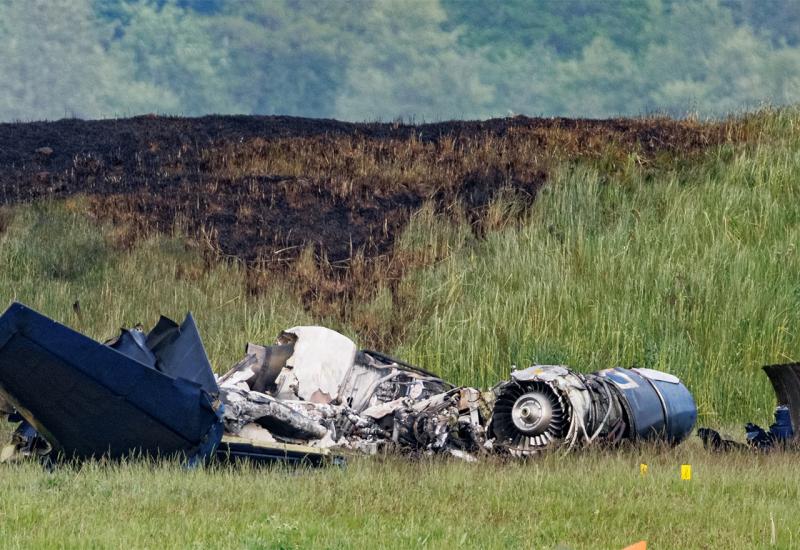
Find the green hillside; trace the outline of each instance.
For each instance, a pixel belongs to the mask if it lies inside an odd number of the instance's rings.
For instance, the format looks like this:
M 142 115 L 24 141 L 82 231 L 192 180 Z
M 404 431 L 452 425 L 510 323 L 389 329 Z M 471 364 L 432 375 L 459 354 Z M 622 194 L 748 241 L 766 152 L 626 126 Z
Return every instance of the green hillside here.
M 616 365 L 658 368 L 679 375 L 696 397 L 702 422 L 740 437 L 741 421 L 769 422 L 775 399 L 761 365 L 800 359 L 800 113 L 790 108 L 710 123 L 659 119 L 589 121 L 518 119 L 436 126 L 352 125 L 291 119 L 279 132 L 279 121 L 152 119 L 115 122 L 122 138 L 78 122 L 0 125 L 0 301 L 21 301 L 99 340 L 114 336 L 120 326 L 152 325 L 161 313 L 176 318 L 192 310 L 216 371 L 224 371 L 241 357 L 246 341 L 269 343 L 282 328 L 304 323 L 325 324 L 460 384 L 489 385 L 506 377 L 512 365 L 558 362 L 586 372 Z M 712 455 L 694 438 L 676 449 L 644 448 L 548 456 L 522 463 L 485 462 L 475 465 L 439 460 L 353 459 L 347 469 L 311 473 L 245 469 L 184 471 L 177 464 L 88 464 L 46 473 L 33 464 L 1 468 L 0 539 L 9 547 L 136 547 L 187 546 L 270 548 L 333 547 L 503 547 L 618 548 L 645 538 L 656 548 L 794 546 L 800 535 L 795 517 L 798 481 L 793 455 Z M 694 465 L 693 481 L 677 477 L 683 463 Z M 172 143 L 172 127 L 192 137 Z M 201 138 L 189 126 L 202 123 L 209 133 Z M 639 476 L 641 462 L 650 463 L 649 476 Z M 324 131 L 303 131 L 307 124 L 324 125 Z M 52 153 L 33 152 L 46 144 Z
M 214 367 L 222 372 L 239 359 L 247 341 L 270 342 L 281 329 L 301 323 L 327 324 L 348 334 L 364 346 L 376 347 L 418 364 L 460 384 L 489 386 L 507 375 L 512 365 L 561 362 L 587 372 L 616 365 L 650 367 L 672 372 L 684 379 L 697 398 L 702 423 L 719 424 L 766 416 L 775 399 L 760 366 L 799 359 L 800 349 L 797 314 L 800 304 L 798 112 L 789 109 L 742 118 L 725 127 L 726 135 L 696 151 L 642 150 L 640 144 L 608 143 L 605 150 L 587 144 L 570 149 L 571 132 L 543 147 L 526 150 L 533 137 L 481 138 L 450 155 L 463 155 L 447 167 L 439 160 L 448 144 L 427 145 L 381 136 L 354 146 L 355 155 L 374 159 L 369 148 L 388 143 L 398 149 L 376 165 L 349 169 L 335 160 L 328 166 L 314 166 L 318 154 L 310 138 L 287 138 L 300 151 L 292 157 L 298 175 L 282 190 L 299 189 L 301 203 L 342 206 L 336 196 L 320 195 L 312 187 L 340 180 L 357 203 L 372 189 L 390 202 L 420 188 L 419 208 L 405 207 L 403 220 L 395 222 L 392 202 L 361 249 L 334 263 L 331 257 L 350 236 L 325 240 L 331 230 L 325 219 L 312 221 L 314 206 L 305 214 L 312 232 L 301 241 L 287 244 L 296 254 L 274 265 L 251 257 L 262 241 L 232 232 L 229 241 L 221 241 L 226 227 L 194 223 L 234 203 L 213 203 L 214 189 L 235 184 L 218 171 L 185 187 L 209 203 L 208 212 L 191 210 L 191 193 L 178 206 L 163 205 L 173 192 L 106 191 L 102 185 L 126 187 L 111 175 L 73 177 L 75 193 L 62 200 L 45 191 L 33 202 L 9 204 L 2 211 L 0 298 L 20 300 L 96 338 L 110 338 L 121 325 L 152 324 L 161 313 L 177 317 L 190 310 L 197 316 Z M 267 151 L 264 162 L 244 144 L 239 165 L 224 170 L 277 173 L 287 178 L 293 168 L 276 153 Z M 464 196 L 473 176 L 497 195 L 470 207 Z M 507 183 L 524 169 L 540 175 L 534 197 Z M 36 185 L 37 174 L 6 179 L 5 192 Z M 434 198 L 459 171 L 469 173 L 454 184 L 449 200 Z M 482 164 L 507 167 L 501 176 L 469 168 Z M 395 225 L 390 240 L 378 242 L 384 221 Z M 233 228 L 255 224 L 239 210 Z M 197 155 L 231 154 L 217 145 Z M 234 194 L 247 206 L 258 198 Z M 403 154 L 403 143 L 421 150 Z M 141 209 L 138 202 L 153 199 L 155 204 Z M 262 231 L 279 231 L 267 220 Z M 301 232 L 303 220 L 287 230 Z M 197 170 L 187 162 L 184 174 Z M 174 206 L 172 218 L 161 215 Z M 61 181 L 52 167 L 51 180 Z

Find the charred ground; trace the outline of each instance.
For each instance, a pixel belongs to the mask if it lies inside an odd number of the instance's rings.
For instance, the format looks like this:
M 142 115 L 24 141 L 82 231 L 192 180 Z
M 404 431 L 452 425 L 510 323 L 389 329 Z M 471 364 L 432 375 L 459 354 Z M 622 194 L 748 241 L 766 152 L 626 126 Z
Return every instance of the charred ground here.
M 9 205 L 43 199 L 85 195 L 93 217 L 118 227 L 117 244 L 125 247 L 147 232 L 180 230 L 206 247 L 208 259 L 238 258 L 251 267 L 251 288 L 257 291 L 264 273 L 292 270 L 299 257 L 313 257 L 313 275 L 294 269 L 299 291 L 307 304 L 340 304 L 369 294 L 377 280 L 398 280 L 409 265 L 437 260 L 400 257 L 394 245 L 413 213 L 426 205 L 450 220 L 468 222 L 479 238 L 486 229 L 486 211 L 501 195 L 520 205 L 515 215 L 524 214 L 558 162 L 591 161 L 612 172 L 631 160 L 646 169 L 687 161 L 713 145 L 740 138 L 741 127 L 732 122 L 704 123 L 657 118 L 600 120 L 511 118 L 476 122 L 451 122 L 417 125 L 377 123 L 360 124 L 286 117 L 212 116 L 192 119 L 148 116 L 129 119 L 94 121 L 66 120 L 51 122 L 0 124 L 0 204 Z M 351 269 L 356 258 L 360 269 Z

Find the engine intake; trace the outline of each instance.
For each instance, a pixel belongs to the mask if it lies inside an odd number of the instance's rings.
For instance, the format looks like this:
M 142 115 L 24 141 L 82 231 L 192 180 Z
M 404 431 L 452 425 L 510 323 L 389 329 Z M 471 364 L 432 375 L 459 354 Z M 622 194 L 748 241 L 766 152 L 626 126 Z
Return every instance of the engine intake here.
M 594 442 L 616 443 L 622 440 L 661 439 L 671 444 L 677 444 L 690 433 L 696 419 L 696 407 L 692 396 L 678 378 L 662 372 L 648 369 L 629 369 L 617 368 L 584 375 L 560 366 L 545 365 L 512 372 L 511 379 L 494 387 L 496 398 L 493 410 L 490 432 L 496 439 L 496 444 L 507 449 L 513 455 L 529 455 L 549 448 L 590 444 Z

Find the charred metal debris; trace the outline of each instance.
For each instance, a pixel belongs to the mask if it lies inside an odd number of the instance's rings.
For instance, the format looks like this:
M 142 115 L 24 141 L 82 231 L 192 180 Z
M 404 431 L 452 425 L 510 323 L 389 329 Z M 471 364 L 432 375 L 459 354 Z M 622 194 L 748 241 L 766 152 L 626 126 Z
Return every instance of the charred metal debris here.
M 698 436 L 702 439 L 704 448 L 715 451 L 726 451 L 740 449 L 749 449 L 766 452 L 779 449 L 783 450 L 792 449 L 797 450 L 800 446 L 795 436 L 800 420 L 800 363 L 789 363 L 787 364 L 768 365 L 763 367 L 774 389 L 778 403 L 774 411 L 774 421 L 767 430 L 753 423 L 746 423 L 745 428 L 746 444 L 723 438 L 719 432 L 709 428 L 698 428 Z
M 191 314 L 181 325 L 163 317 L 150 332 L 123 329 L 118 337 L 103 345 L 20 304 L 12 304 L 0 319 L 0 413 L 20 423 L 1 457 L 6 460 L 21 456 L 62 457 L 183 456 L 190 465 L 214 459 L 225 462 L 288 460 L 316 465 L 342 461 L 346 453 L 449 454 L 472 462 L 490 453 L 524 457 L 550 449 L 647 440 L 678 444 L 693 430 L 697 410 L 689 390 L 674 376 L 654 370 L 615 368 L 584 375 L 563 366 L 539 365 L 511 372 L 510 378 L 488 390 L 454 385 L 425 370 L 377 352 L 359 349 L 350 338 L 319 326 L 297 326 L 281 332 L 273 345 L 248 344 L 243 359 L 223 375 L 215 378 Z

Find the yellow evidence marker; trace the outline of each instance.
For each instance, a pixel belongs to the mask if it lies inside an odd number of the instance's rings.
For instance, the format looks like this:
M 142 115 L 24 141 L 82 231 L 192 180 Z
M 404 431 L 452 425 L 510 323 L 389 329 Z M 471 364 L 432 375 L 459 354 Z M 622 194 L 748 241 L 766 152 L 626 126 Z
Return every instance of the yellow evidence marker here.
M 680 476 L 681 474 L 681 480 L 691 480 L 692 474 L 691 465 L 687 464 L 683 464 L 682 466 L 681 464 Z

